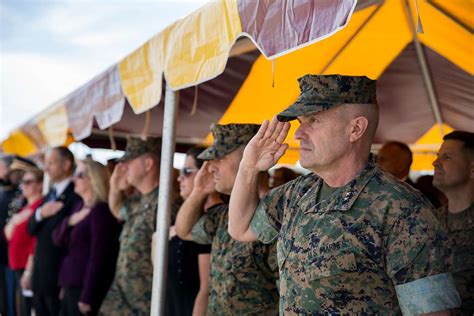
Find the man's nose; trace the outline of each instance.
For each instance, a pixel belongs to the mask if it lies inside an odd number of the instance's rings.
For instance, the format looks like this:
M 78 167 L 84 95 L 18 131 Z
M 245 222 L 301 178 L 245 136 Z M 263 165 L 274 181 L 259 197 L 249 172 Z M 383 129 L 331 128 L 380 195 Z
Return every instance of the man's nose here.
M 305 138 L 304 126 L 303 128 L 302 125 L 300 125 L 295 132 L 294 136 L 296 140 L 306 139 Z

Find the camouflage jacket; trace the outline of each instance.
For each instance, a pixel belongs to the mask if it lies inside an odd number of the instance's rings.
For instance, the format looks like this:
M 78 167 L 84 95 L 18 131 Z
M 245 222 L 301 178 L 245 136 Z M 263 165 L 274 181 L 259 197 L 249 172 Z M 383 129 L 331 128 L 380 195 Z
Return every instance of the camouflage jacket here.
M 459 298 L 448 270 L 446 248 L 446 236 L 433 214 L 432 206 L 412 187 L 379 170 L 372 157 L 365 169 L 353 180 L 322 201 L 315 202 L 324 181 L 314 174 L 302 176 L 269 192 L 261 201 L 250 226 L 262 242 L 272 242 L 278 238 L 277 248 L 280 273 L 280 314 L 342 315 L 367 314 L 386 315 L 413 314 L 450 308 L 459 305 Z M 433 295 L 422 291 L 433 288 Z
M 437 210 L 437 216 L 442 226 L 446 228 L 450 244 L 453 254 L 451 260 L 451 270 L 457 289 L 461 295 L 462 303 L 462 307 L 456 311 L 456 315 L 474 315 L 474 203 L 468 209 L 456 214 L 449 213 L 447 207 L 442 207 Z
M 212 244 L 211 257 L 211 270 L 209 292 L 208 315 L 278 315 L 278 293 L 277 286 L 278 270 L 276 260 L 276 243 L 266 245 L 260 242 L 244 243 L 234 240 L 228 233 L 228 204 L 221 204 L 208 210 L 193 227 L 192 236 L 194 241 L 201 244 Z
M 151 261 L 151 245 L 152 235 L 155 230 L 158 196 L 158 187 L 153 191 L 144 195 L 136 195 L 125 201 L 124 205 L 120 210 L 120 217 L 124 222 L 123 228 L 120 237 L 120 250 L 117 262 L 115 278 L 101 308 L 101 314 L 106 315 L 149 315 L 151 307 L 153 268 Z

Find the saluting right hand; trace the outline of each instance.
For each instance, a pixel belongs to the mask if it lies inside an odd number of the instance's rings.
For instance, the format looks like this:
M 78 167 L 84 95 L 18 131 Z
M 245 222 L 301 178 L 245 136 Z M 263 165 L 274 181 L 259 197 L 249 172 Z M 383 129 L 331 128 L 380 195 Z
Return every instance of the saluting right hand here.
M 110 184 L 111 188 L 116 189 L 120 191 L 122 191 L 126 190 L 130 186 L 126 179 L 126 168 L 124 164 L 122 163 L 118 163 L 115 167 L 110 178 Z
M 286 151 L 288 147 L 288 144 L 284 143 L 290 127 L 290 123 L 286 122 L 279 122 L 275 116 L 270 123 L 267 119 L 264 121 L 256 135 L 252 138 L 245 148 L 241 165 L 247 166 L 251 168 L 255 168 L 261 171 L 265 171 L 274 166 Z
M 52 201 L 45 203 L 41 208 L 41 217 L 43 218 L 47 218 L 53 216 L 57 213 L 62 209 L 64 205 L 63 202 L 57 201 Z
M 212 174 L 209 169 L 209 162 L 205 161 L 200 169 L 197 173 L 194 180 L 193 184 L 193 188 L 200 191 L 201 193 L 208 194 L 215 192 L 215 182 Z

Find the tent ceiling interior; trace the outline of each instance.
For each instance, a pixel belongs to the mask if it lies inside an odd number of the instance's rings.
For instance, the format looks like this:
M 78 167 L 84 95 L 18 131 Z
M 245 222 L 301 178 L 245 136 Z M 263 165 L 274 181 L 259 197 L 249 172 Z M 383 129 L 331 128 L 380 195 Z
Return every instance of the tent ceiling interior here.
M 252 51 L 229 58 L 224 72 L 216 78 L 203 83 L 195 87 L 191 87 L 180 90 L 176 136 L 177 145 L 184 150 L 190 146 L 201 143 L 209 133 L 210 124 L 218 121 L 225 111 L 247 77 L 254 62 L 260 54 L 254 45 Z M 146 113 L 135 115 L 128 103 L 124 108 L 122 119 L 117 123 L 113 125 L 113 134 L 118 148 L 123 148 L 126 136 L 131 134 L 136 135 L 141 135 L 146 127 Z M 161 136 L 163 123 L 164 100 L 161 100 L 159 105 L 154 107 L 150 110 L 150 117 L 151 121 L 147 134 L 151 136 Z M 110 147 L 109 133 L 100 129 L 94 120 L 92 135 L 82 141 L 92 147 L 102 146 Z
M 442 1 L 418 0 L 420 15 L 425 34 L 415 34 L 416 20 L 415 0 L 391 0 L 381 1 L 359 0 L 354 13 L 345 27 L 328 38 L 282 55 L 274 54 L 277 42 L 265 41 L 264 34 L 273 30 L 259 23 L 259 8 L 250 8 L 253 2 L 238 1 L 242 29 L 252 35 L 252 40 L 241 36 L 232 47 L 221 74 L 194 80 L 177 78 L 176 73 L 187 69 L 179 61 L 190 56 L 174 56 L 175 68 L 164 76 L 180 91 L 176 137 L 178 151 L 196 143 L 209 142 L 209 127 L 211 123 L 260 123 L 282 110 L 297 98 L 299 91 L 296 79 L 307 73 L 320 74 L 338 73 L 352 75 L 365 75 L 378 80 L 378 101 L 380 108 L 380 122 L 375 142 L 380 143 L 389 140 L 398 140 L 411 144 L 440 144 L 441 134 L 433 113 L 433 102 L 428 93 L 426 78 L 433 84 L 435 98 L 445 127 L 472 131 L 474 127 L 474 80 L 472 76 L 474 70 L 473 15 L 474 3 L 468 0 Z M 80 102 L 66 104 L 69 117 L 60 111 L 44 111 L 47 115 L 55 115 L 69 122 L 68 126 L 74 137 L 93 147 L 110 147 L 109 136 L 113 134 L 119 148 L 123 148 L 125 136 L 145 134 L 160 136 L 162 129 L 164 85 L 163 70 L 146 56 L 154 49 L 159 52 L 163 44 L 155 38 L 134 52 L 124 61 L 96 77 L 75 93 L 83 93 L 77 100 L 84 100 L 84 96 L 95 96 L 106 90 L 107 97 L 97 97 L 93 100 L 103 108 L 101 113 L 96 113 Z M 38 130 L 44 131 L 46 125 L 26 123 L 21 130 L 30 137 L 31 146 L 44 143 L 48 135 L 37 136 Z M 164 31 L 170 33 L 188 23 L 210 8 L 220 10 L 215 2 L 197 13 L 177 22 Z M 297 149 L 298 143 L 291 138 L 297 126 L 293 123 L 288 140 L 291 148 Z M 423 76 L 420 60 L 425 57 L 429 76 Z M 147 106 L 136 107 L 143 99 L 160 101 Z M 283 0 L 274 2 L 276 9 L 282 10 Z M 144 97 L 137 98 L 137 86 L 144 91 Z M 304 32 L 300 35 L 310 42 L 311 35 Z M 160 75 L 143 68 L 146 63 Z M 289 161 L 297 161 L 296 149 Z M 119 95 L 123 89 L 126 97 L 120 101 Z M 341 26 L 348 17 L 340 16 Z M 142 70 L 143 78 L 134 78 Z M 112 126 L 113 131 L 107 130 L 103 126 Z M 251 12 L 256 11 L 253 24 Z M 185 84 L 186 80 L 198 85 Z M 417 52 L 416 43 L 422 48 Z M 296 7 L 295 12 L 303 7 Z

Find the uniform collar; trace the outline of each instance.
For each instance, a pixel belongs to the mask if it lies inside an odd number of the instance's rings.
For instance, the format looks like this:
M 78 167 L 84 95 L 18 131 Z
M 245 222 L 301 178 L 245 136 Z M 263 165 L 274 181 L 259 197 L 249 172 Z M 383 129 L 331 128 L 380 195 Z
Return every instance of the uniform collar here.
M 313 212 L 319 210 L 333 210 L 346 211 L 350 209 L 359 196 L 360 194 L 367 184 L 379 170 L 375 163 L 375 159 L 373 155 L 370 155 L 368 164 L 366 166 L 356 177 L 344 186 L 340 188 L 329 197 L 317 204 L 315 208 L 310 208 L 306 213 Z M 319 194 L 323 184 L 323 179 L 319 178 L 316 183 L 316 194 Z

